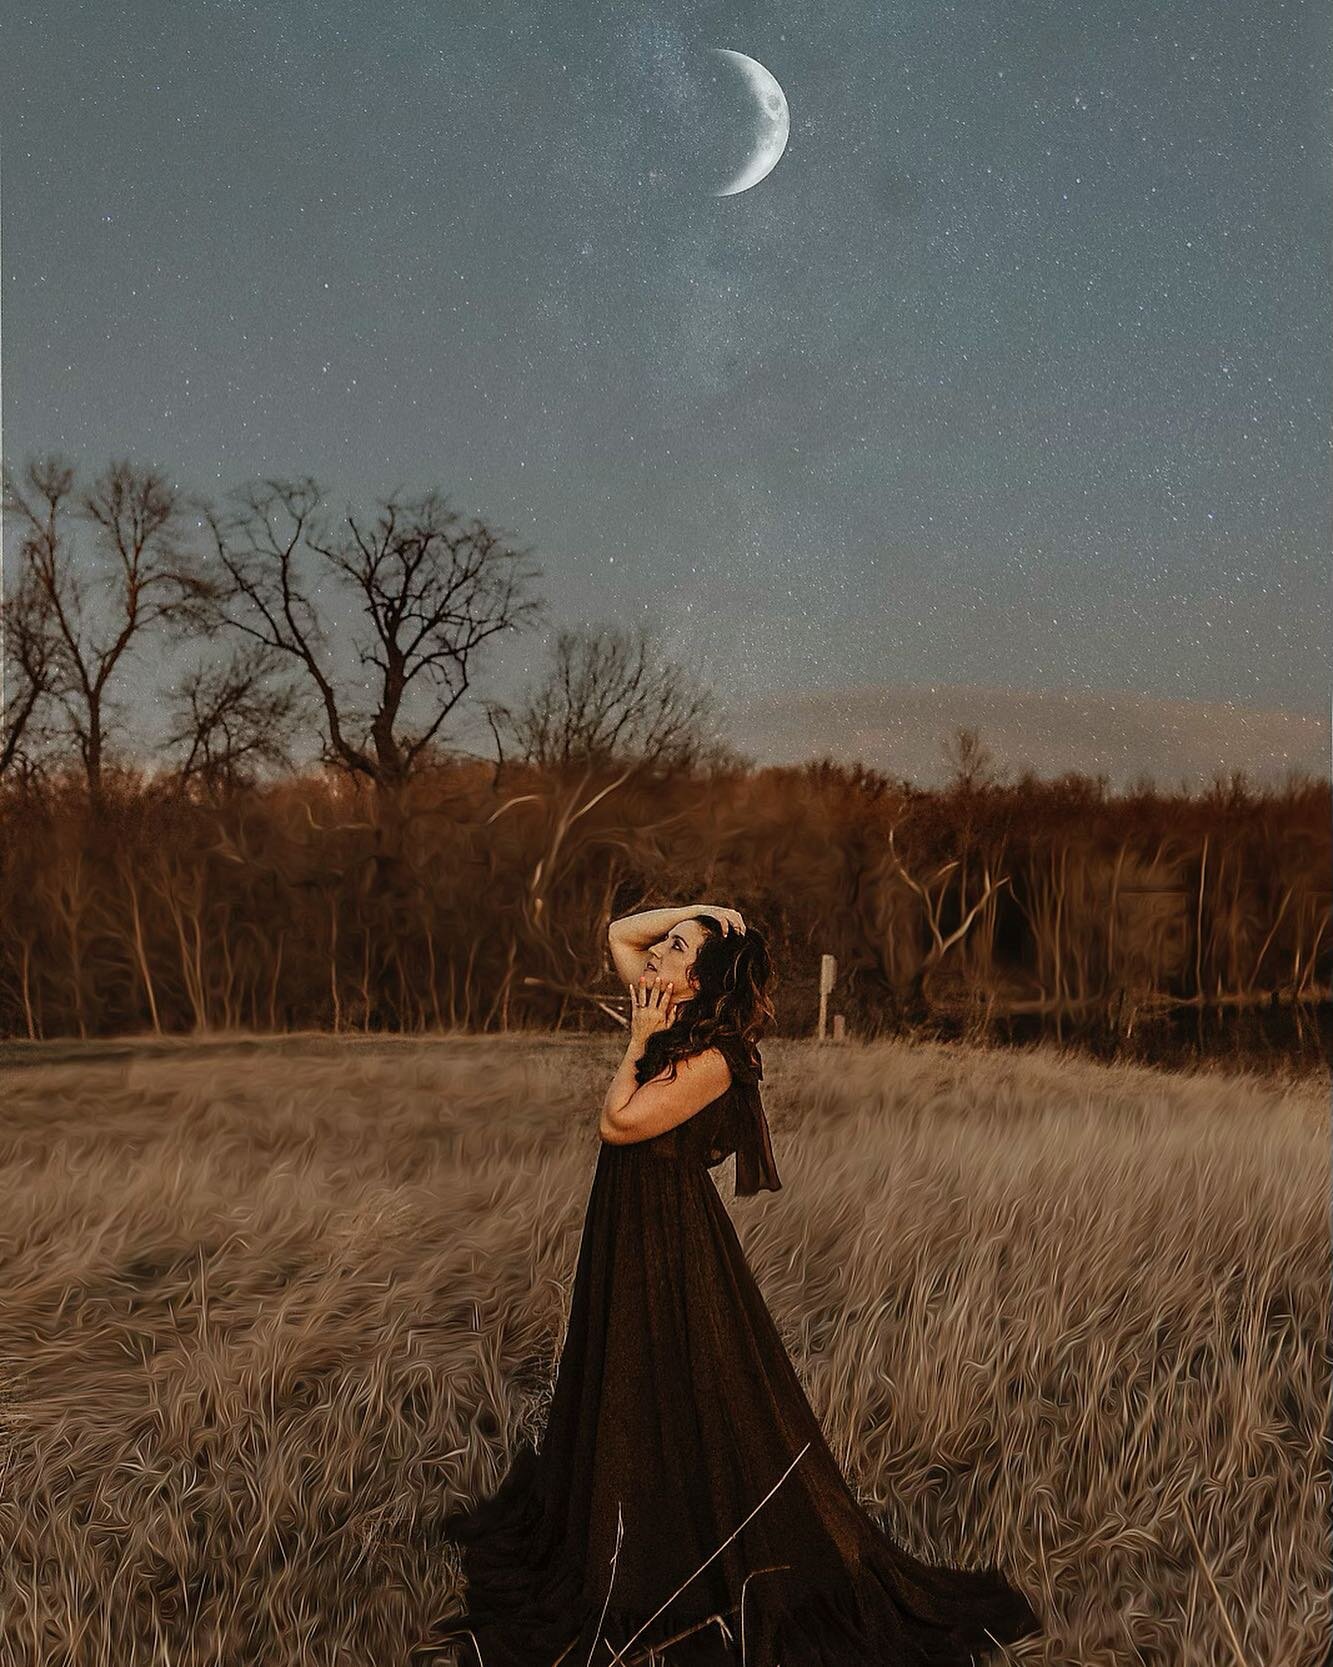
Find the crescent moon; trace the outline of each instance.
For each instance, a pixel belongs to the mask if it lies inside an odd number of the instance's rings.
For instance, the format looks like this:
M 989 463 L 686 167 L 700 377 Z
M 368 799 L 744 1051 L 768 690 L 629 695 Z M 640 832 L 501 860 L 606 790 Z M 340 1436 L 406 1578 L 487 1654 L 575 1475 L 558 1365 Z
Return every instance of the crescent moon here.
M 784 152 L 788 140 L 790 120 L 787 101 L 779 83 L 767 68 L 749 56 L 733 50 L 713 48 L 717 54 L 733 61 L 745 76 L 758 105 L 761 125 L 751 156 L 731 183 L 713 194 L 719 197 L 737 194 L 757 184 L 771 172 Z

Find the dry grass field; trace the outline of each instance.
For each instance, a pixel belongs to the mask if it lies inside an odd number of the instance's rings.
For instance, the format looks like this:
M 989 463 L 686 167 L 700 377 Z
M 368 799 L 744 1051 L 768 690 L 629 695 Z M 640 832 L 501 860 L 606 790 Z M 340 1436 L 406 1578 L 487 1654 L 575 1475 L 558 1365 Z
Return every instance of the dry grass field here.
M 390 1667 L 458 1595 L 457 1555 L 437 1527 L 456 1495 L 494 1487 L 519 1432 L 540 1433 L 597 1146 L 596 1111 L 622 1045 L 607 1039 L 456 1037 L 423 1042 L 302 1040 L 10 1049 L 0 1066 L 0 1663 L 19 1664 L 327 1664 Z M 1047 1618 L 1049 1631 L 1004 1658 L 1027 1663 L 1314 1667 L 1328 1657 L 1329 1082 L 1101 1066 L 1072 1056 L 891 1044 L 835 1047 L 776 1041 L 765 1047 L 766 1098 L 785 1190 L 734 1201 L 729 1166 L 717 1173 L 753 1268 L 832 1444 L 859 1494 L 918 1556 L 999 1563 Z

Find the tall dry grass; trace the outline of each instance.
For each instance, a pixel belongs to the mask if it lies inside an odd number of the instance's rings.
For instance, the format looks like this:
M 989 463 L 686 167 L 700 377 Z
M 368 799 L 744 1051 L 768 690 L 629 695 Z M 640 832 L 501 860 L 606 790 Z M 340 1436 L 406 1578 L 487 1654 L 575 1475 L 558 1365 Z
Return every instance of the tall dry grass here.
M 11 1055 L 0 1074 L 1 1503 L 7 1553 L 0 1571 L 0 1661 L 7 1663 L 394 1663 L 458 1594 L 457 1554 L 437 1533 L 447 1503 L 498 1483 L 519 1432 L 540 1435 L 596 1150 L 596 1109 L 620 1048 L 614 1040 L 455 1038 L 437 1042 L 310 1042 L 43 1049 Z M 766 1096 L 786 1190 L 731 1206 L 750 1261 L 836 1453 L 861 1497 L 918 1556 L 1000 1563 L 1046 1617 L 1049 1631 L 1010 1656 L 1043 1663 L 1314 1667 L 1328 1655 L 1328 1478 L 1321 1446 L 1328 1409 L 1329 1130 L 1327 1082 L 1158 1073 L 1066 1057 L 892 1044 L 837 1049 L 774 1040 L 766 1050 Z

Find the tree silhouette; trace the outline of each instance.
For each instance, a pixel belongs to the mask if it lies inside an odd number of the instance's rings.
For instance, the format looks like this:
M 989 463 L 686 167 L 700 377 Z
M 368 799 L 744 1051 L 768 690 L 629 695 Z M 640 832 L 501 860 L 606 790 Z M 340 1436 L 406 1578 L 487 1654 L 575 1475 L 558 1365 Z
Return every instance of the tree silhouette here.
M 5 507 L 19 514 L 22 526 L 20 594 L 31 585 L 49 649 L 50 693 L 60 702 L 78 745 L 91 798 L 100 796 L 107 741 L 118 720 L 112 687 L 125 659 L 156 624 L 180 630 L 206 629 L 210 586 L 184 542 L 186 505 L 159 470 L 114 461 L 85 492 L 76 491 L 76 467 L 56 455 L 27 463 L 21 483 L 5 470 L 3 485 Z M 91 522 L 101 530 L 94 542 L 95 565 L 91 582 L 77 562 L 70 521 Z M 102 607 L 91 606 L 100 591 Z
M 268 480 L 235 493 L 236 507 L 220 512 L 200 501 L 224 573 L 218 607 L 221 623 L 291 660 L 309 682 L 324 720 L 324 759 L 385 789 L 403 783 L 421 759 L 468 688 L 474 653 L 487 638 L 532 619 L 542 605 L 521 595 L 522 587 L 541 572 L 522 568 L 523 555 L 477 518 L 465 524 L 434 489 L 401 504 L 396 493 L 380 501 L 374 524 L 362 526 L 348 509 L 345 533 L 339 535 L 314 520 L 322 495 L 314 479 Z M 360 665 L 375 675 L 361 683 L 370 703 L 360 702 L 332 666 L 326 628 L 336 609 L 324 599 L 322 580 L 331 576 L 369 626 L 354 643 Z M 415 723 L 409 713 L 413 695 L 420 695 Z
M 269 686 L 281 660 L 274 650 L 258 643 L 237 646 L 228 662 L 206 664 L 192 669 L 175 688 L 172 700 L 173 726 L 164 746 L 185 749 L 177 768 L 182 781 L 199 781 L 214 795 L 254 783 L 256 766 L 265 763 L 288 770 L 294 767 L 289 748 L 298 726 L 307 713 L 301 692 L 290 685 Z
M 947 761 L 953 768 L 952 786 L 969 791 L 980 786 L 994 784 L 1000 778 L 994 767 L 994 756 L 991 750 L 982 744 L 977 729 L 958 725 L 950 739 L 941 745 Z
M 548 674 L 516 707 L 489 702 L 487 713 L 501 758 L 507 738 L 520 761 L 536 766 L 640 764 L 651 769 L 728 768 L 743 761 L 712 729 L 716 714 L 715 696 L 688 671 L 658 655 L 651 631 L 640 624 L 631 630 L 606 625 L 558 633 Z
M 56 678 L 55 651 L 51 612 L 29 563 L 25 564 L 11 593 L 0 598 L 0 778 L 12 771 L 32 771 L 35 762 L 24 741 L 38 738 L 38 709 L 52 688 Z

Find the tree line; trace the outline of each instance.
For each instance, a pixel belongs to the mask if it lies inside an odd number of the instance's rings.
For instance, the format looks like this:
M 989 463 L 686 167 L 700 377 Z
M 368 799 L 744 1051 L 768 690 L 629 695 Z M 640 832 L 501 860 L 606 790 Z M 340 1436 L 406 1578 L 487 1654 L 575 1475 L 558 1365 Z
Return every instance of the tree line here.
M 821 952 L 838 958 L 837 1006 L 860 1035 L 918 1027 L 958 1010 L 1102 1015 L 1164 1004 L 1310 1004 L 1330 994 L 1330 783 L 1292 773 L 1281 788 L 1257 790 L 1236 772 L 1199 793 L 1161 791 L 1146 779 L 1115 795 L 1104 777 L 1003 780 L 975 731 L 959 729 L 946 745 L 952 778 L 936 791 L 855 763 L 757 768 L 718 735 L 714 697 L 693 673 L 657 654 L 649 633 L 610 626 L 559 632 L 544 676 L 515 703 L 483 702 L 496 758 L 481 759 L 450 746 L 448 728 L 495 637 L 531 626 L 544 611 L 529 553 L 433 492 L 329 519 L 316 483 L 269 481 L 240 490 L 225 507 L 179 495 L 159 473 L 116 462 L 83 491 L 72 464 L 56 456 L 4 477 L 5 507 L 21 529 L 2 609 L 6 696 L 0 731 L 0 1034 L 35 1038 L 150 1032 L 609 1028 L 625 1007 L 605 951 L 605 920 L 655 903 L 718 894 L 766 927 L 777 958 L 782 1029 L 810 1032 Z M 125 697 L 153 647 L 194 656 L 159 690 L 170 728 L 151 761 L 135 753 Z

